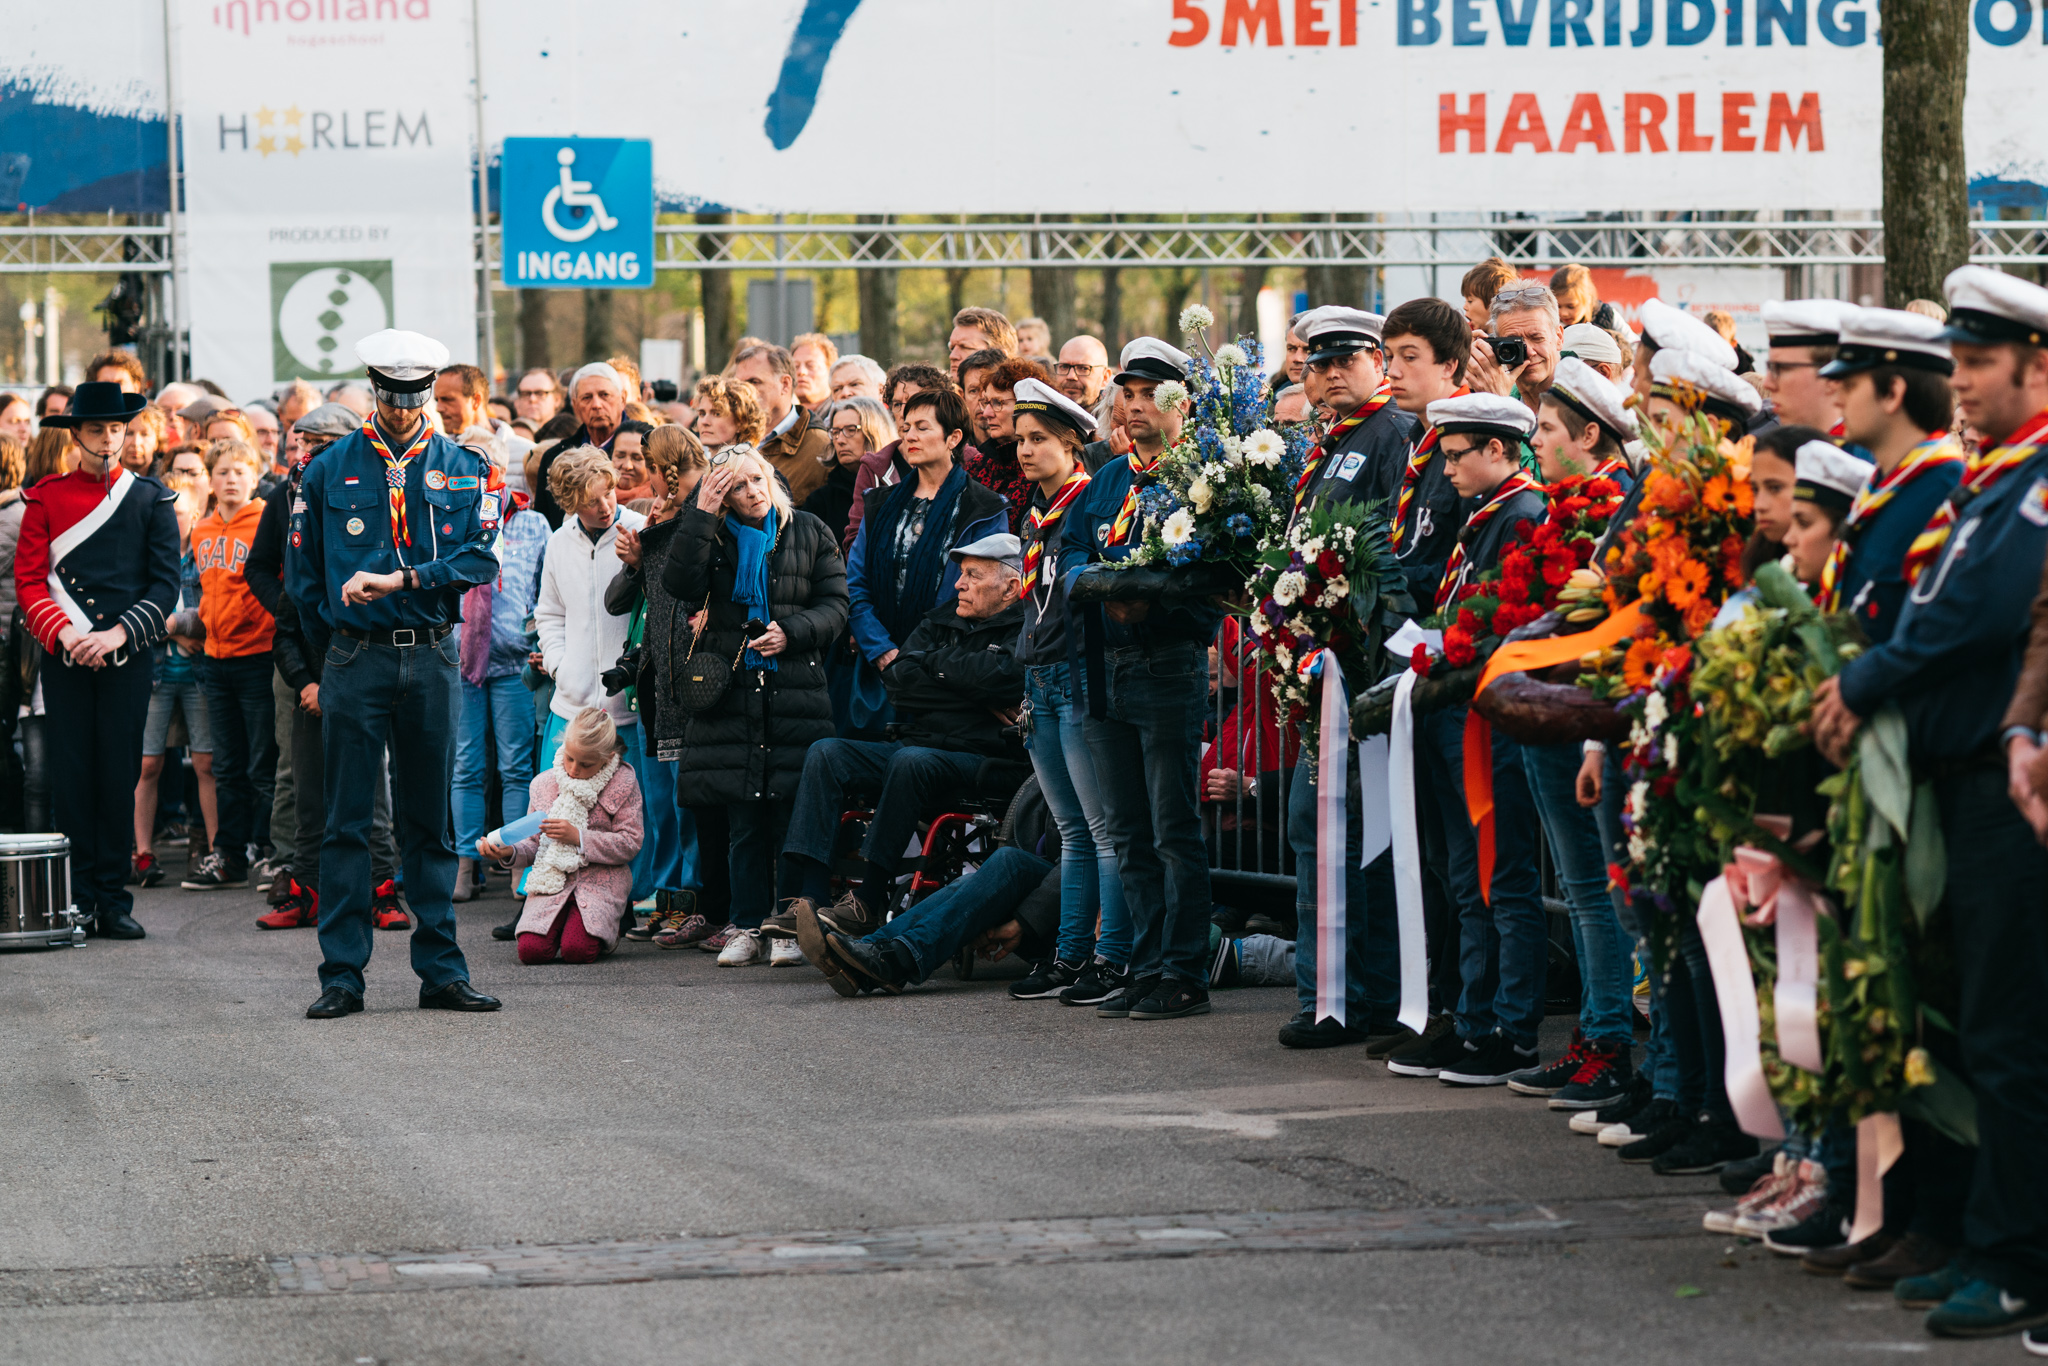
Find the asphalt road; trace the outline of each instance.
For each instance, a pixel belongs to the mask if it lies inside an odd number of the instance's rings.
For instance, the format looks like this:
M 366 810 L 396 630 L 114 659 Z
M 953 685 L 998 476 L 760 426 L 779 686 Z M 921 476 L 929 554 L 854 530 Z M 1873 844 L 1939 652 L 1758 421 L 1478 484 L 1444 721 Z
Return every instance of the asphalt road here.
M 1937 1343 L 1887 1301 L 1808 1276 L 1759 1247 L 1697 1232 L 1697 1214 L 1721 1197 L 1710 1178 L 1665 1179 L 1621 1164 L 1532 1099 L 1394 1078 L 1353 1049 L 1297 1055 L 1272 1041 L 1292 1002 L 1278 989 L 1223 991 L 1208 1018 L 1147 1024 L 1006 998 L 999 973 L 889 998 L 842 1000 L 811 969 L 717 968 L 708 955 L 633 945 L 592 967 L 525 968 L 486 932 L 512 905 L 498 893 L 461 911 L 474 982 L 507 1002 L 494 1016 L 420 1013 L 401 935 L 379 935 L 365 1013 L 330 1023 L 304 1020 L 319 955 L 312 931 L 258 933 L 256 893 L 143 893 L 147 941 L 0 956 L 0 1361 L 15 1363 L 949 1362 L 1705 1362 L 2019 1359 L 2017 1342 Z

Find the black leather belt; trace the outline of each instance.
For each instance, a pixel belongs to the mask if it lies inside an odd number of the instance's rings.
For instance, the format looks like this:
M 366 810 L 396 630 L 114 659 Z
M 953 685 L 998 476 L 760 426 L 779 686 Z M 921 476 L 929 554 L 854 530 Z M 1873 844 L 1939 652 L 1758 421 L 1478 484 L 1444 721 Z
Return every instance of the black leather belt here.
M 336 627 L 335 634 L 372 644 L 406 648 L 422 645 L 437 645 L 452 632 L 453 626 L 444 624 L 429 627 L 381 629 L 366 631 L 345 627 Z

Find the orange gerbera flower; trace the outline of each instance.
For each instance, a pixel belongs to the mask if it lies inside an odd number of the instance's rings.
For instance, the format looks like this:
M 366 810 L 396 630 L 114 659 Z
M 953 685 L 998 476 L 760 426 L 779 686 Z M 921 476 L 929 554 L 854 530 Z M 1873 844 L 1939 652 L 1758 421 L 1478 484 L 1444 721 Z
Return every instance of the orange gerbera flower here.
M 1722 512 L 1729 509 L 1733 500 L 1733 487 L 1728 477 L 1724 474 L 1717 474 L 1707 480 L 1702 490 L 1701 497 L 1702 502 L 1709 511 Z
M 1635 640 L 1626 652 L 1623 663 L 1623 676 L 1625 684 L 1632 688 L 1646 688 L 1651 685 L 1656 669 L 1664 651 L 1656 637 Z
M 1740 516 L 1748 517 L 1752 512 L 1754 499 L 1753 487 L 1745 479 L 1735 485 L 1734 502 L 1734 510 Z
M 1682 611 L 1689 611 L 1709 586 L 1710 576 L 1705 566 L 1696 560 L 1687 559 L 1666 584 L 1666 597 L 1672 606 Z
M 1706 631 L 1711 625 L 1718 611 L 1717 606 L 1711 599 L 1701 596 L 1684 610 L 1684 622 L 1688 633 L 1696 638 Z

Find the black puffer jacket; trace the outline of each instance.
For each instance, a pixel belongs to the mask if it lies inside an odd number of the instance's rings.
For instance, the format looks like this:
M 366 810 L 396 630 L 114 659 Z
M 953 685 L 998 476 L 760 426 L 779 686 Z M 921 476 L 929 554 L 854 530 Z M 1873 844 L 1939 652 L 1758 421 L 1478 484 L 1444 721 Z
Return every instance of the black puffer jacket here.
M 678 777 L 678 801 L 689 806 L 722 805 L 795 795 L 809 745 L 835 734 L 824 669 L 825 653 L 846 629 L 848 608 L 845 563 L 829 530 L 817 517 L 795 510 L 778 536 L 769 558 L 771 623 L 780 625 L 788 641 L 774 671 L 736 671 L 730 688 L 713 708 L 691 716 L 685 725 Z M 707 604 L 710 612 L 702 648 L 715 648 L 729 660 L 739 647 L 748 609 L 733 600 L 738 549 L 722 518 L 692 504 L 680 514 L 662 577 L 669 594 L 689 605 Z M 674 648 L 688 648 L 688 633 L 680 632 Z
M 896 706 L 902 741 L 910 745 L 999 757 L 1011 750 L 991 709 L 1015 709 L 1023 697 L 1024 672 L 1015 650 L 1023 622 L 1023 608 L 1015 603 L 989 619 L 969 620 L 957 615 L 957 599 L 942 603 L 921 620 L 882 677 Z

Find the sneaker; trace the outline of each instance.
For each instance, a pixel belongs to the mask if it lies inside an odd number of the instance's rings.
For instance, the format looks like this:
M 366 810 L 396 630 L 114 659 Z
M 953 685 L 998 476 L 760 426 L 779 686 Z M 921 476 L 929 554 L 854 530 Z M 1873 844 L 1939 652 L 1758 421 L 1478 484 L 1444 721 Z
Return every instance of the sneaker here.
M 1510 1090 L 1519 1094 L 1539 1096 L 1551 1096 L 1563 1090 L 1575 1077 L 1587 1056 L 1588 1042 L 1578 1028 L 1574 1028 L 1569 1045 L 1564 1055 L 1555 1063 L 1530 1074 L 1512 1079 L 1507 1084 Z
M 2048 1357 L 2048 1330 L 2033 1328 L 2022 1334 L 2022 1345 L 2025 1351 L 2034 1356 Z
M 2048 1323 L 2048 1299 L 2029 1299 L 2016 1296 L 2002 1287 L 1982 1278 L 1975 1278 L 1927 1313 L 1924 1324 L 1928 1331 L 1938 1336 L 1957 1337 L 1984 1337 L 1997 1336 Z
M 737 927 L 729 924 L 718 927 L 709 935 L 699 941 L 695 946 L 701 951 L 713 954 L 721 954 L 737 931 Z
M 1669 1099 L 1654 1098 L 1639 1109 L 1599 1131 L 1597 1141 L 1602 1147 L 1625 1148 L 1652 1135 L 1675 1119 L 1683 1118 L 1690 1122 L 1690 1116 L 1682 1113 L 1677 1103 Z
M 318 892 L 305 889 L 292 880 L 292 894 L 273 910 L 257 919 L 258 929 L 275 930 L 317 926 L 318 912 Z
M 268 891 L 281 874 L 289 874 L 289 862 L 273 855 L 260 858 L 250 864 L 250 878 L 257 883 L 257 890 Z
M 509 942 L 516 940 L 519 919 L 516 915 L 513 919 L 493 927 L 491 933 L 494 940 Z
M 1125 975 L 1123 968 L 1097 956 L 1084 968 L 1072 984 L 1059 993 L 1058 1000 L 1065 1006 L 1097 1006 L 1112 995 L 1124 985 Z
M 1056 959 L 1051 962 L 1036 964 L 1026 976 L 1012 983 L 1008 989 L 1009 996 L 1015 1000 L 1037 1000 L 1054 998 L 1078 980 L 1082 970 L 1080 966 Z
M 673 916 L 654 934 L 652 942 L 660 949 L 677 949 L 696 946 L 713 936 L 714 930 L 702 914 L 691 913 Z
M 1775 1174 L 1779 1169 L 1778 1158 L 1781 1148 L 1761 1148 L 1756 1157 L 1728 1164 L 1719 1175 L 1718 1179 L 1722 1189 L 1730 1195 L 1739 1197 L 1748 1194 L 1764 1176 Z
M 1825 1168 L 1817 1162 L 1802 1160 L 1795 1162 L 1788 1161 L 1788 1174 L 1791 1178 L 1771 1200 L 1758 1202 L 1736 1217 L 1733 1232 L 1743 1237 L 1760 1238 L 1770 1233 L 1788 1230 L 1804 1222 L 1822 1209 L 1829 1200 L 1829 1184 Z
M 1763 1236 L 1764 1245 L 1778 1255 L 1800 1257 L 1813 1250 L 1837 1247 L 1847 1243 L 1853 1206 L 1836 1194 L 1802 1222 L 1789 1228 L 1766 1232 Z
M 372 921 L 375 929 L 386 931 L 404 931 L 411 929 L 411 922 L 399 899 L 399 893 L 395 879 L 387 879 L 374 889 L 371 907 Z
M 1211 1005 L 1207 988 L 1201 984 L 1164 978 L 1147 996 L 1132 1005 L 1128 1017 L 1133 1020 L 1168 1020 L 1210 1013 Z
M 181 884 L 181 888 L 189 890 L 209 890 L 247 887 L 248 873 L 245 866 L 228 864 L 224 855 L 216 851 L 204 856 Z
M 828 907 L 818 909 L 816 913 L 821 924 L 828 930 L 850 939 L 860 939 L 882 928 L 884 920 L 872 914 L 855 893 L 849 891 Z
M 1703 1218 L 1703 1227 L 1708 1232 L 1728 1234 L 1736 1233 L 1736 1221 L 1742 1216 L 1756 1212 L 1773 1202 L 1797 1181 L 1796 1164 L 1781 1153 L 1775 1159 L 1773 1169 L 1758 1178 L 1752 1187 L 1741 1195 L 1732 1209 L 1710 1210 Z
M 1365 1042 L 1369 1031 L 1364 1026 L 1341 1023 L 1332 1016 L 1319 1021 L 1315 1017 L 1315 1009 L 1311 1007 L 1301 1011 L 1280 1028 L 1277 1039 L 1282 1046 L 1294 1049 L 1321 1049 Z
M 1445 1084 L 1461 1086 L 1492 1086 L 1532 1074 L 1538 1067 L 1539 1055 L 1535 1048 L 1523 1048 L 1513 1044 L 1504 1034 L 1496 1033 L 1481 1041 L 1459 1061 L 1438 1071 L 1438 1080 Z
M 1881 1230 L 1865 1239 L 1835 1248 L 1817 1249 L 1801 1255 L 1800 1268 L 1810 1274 L 1847 1279 L 1845 1274 L 1858 1266 L 1882 1260 L 1900 1240 Z M 1861 1286 L 1857 1288 L 1890 1288 L 1895 1280 L 1886 1280 L 1882 1286 Z
M 1232 988 L 1238 986 L 1241 979 L 1241 969 L 1239 953 L 1240 940 L 1227 934 L 1219 935 L 1209 974 L 1209 984 L 1212 989 Z
M 153 837 L 152 844 L 168 847 L 187 847 L 190 842 L 190 834 L 187 827 L 181 822 L 169 821 L 159 826 Z
M 800 900 L 810 905 L 808 898 L 792 898 L 781 910 L 764 918 L 759 933 L 771 938 L 794 940 L 796 936 L 796 924 L 795 905 Z
M 154 852 L 142 852 L 133 856 L 130 883 L 146 888 L 151 888 L 161 885 L 165 879 L 166 875 Z
M 770 951 L 768 961 L 770 966 L 802 966 L 806 964 L 806 959 L 798 942 L 794 939 L 777 937 L 769 941 Z
M 1622 1095 L 1612 1102 L 1596 1110 L 1581 1110 L 1574 1113 L 1568 1125 L 1571 1132 L 1595 1137 L 1605 1128 L 1623 1122 L 1652 1101 L 1652 1085 L 1648 1077 L 1638 1074 L 1629 1081 Z
M 878 990 L 889 995 L 900 994 L 907 979 L 890 954 L 868 941 L 851 939 L 828 931 L 824 933 L 822 960 L 818 965 L 838 993 L 847 997 Z
M 1902 1278 L 1893 1285 L 1894 1298 L 1899 1308 L 1906 1309 L 1930 1309 L 1944 1302 L 1968 1283 L 1969 1278 L 1952 1262 L 1942 1267 L 1922 1275 Z
M 1424 1078 L 1438 1077 L 1444 1068 L 1460 1064 L 1472 1047 L 1456 1033 L 1451 1016 L 1439 1017 L 1443 1027 L 1438 1031 L 1438 1021 L 1432 1021 L 1422 1036 L 1405 1048 L 1397 1049 L 1389 1055 L 1386 1066 L 1389 1072 L 1401 1076 Z
M 1741 1132 L 1732 1122 L 1718 1122 L 1701 1120 L 1691 1135 L 1653 1159 L 1652 1171 L 1660 1175 L 1711 1174 L 1718 1171 L 1730 1161 L 1755 1156 L 1758 1146 L 1756 1138 Z
M 1096 1012 L 1100 1018 L 1127 1018 L 1131 1015 L 1133 1006 L 1147 998 L 1159 984 L 1159 977 L 1133 977 L 1127 976 L 1114 992 L 1097 1005 Z
M 1901 1281 L 1939 1271 L 1953 1261 L 1954 1249 L 1928 1236 L 1909 1231 L 1902 1239 L 1890 1240 L 1890 1245 L 1857 1258 L 1842 1276 L 1846 1285 L 1859 1289 L 1892 1289 Z M 1866 1248 L 1877 1239 L 1873 1238 L 1852 1246 Z
M 1419 1040 L 1422 1036 L 1405 1026 L 1397 1024 L 1390 1033 L 1370 1037 L 1367 1041 L 1364 1054 L 1369 1060 L 1383 1061 L 1400 1049 Z
M 1688 1138 L 1700 1124 L 1694 1115 L 1679 1112 L 1675 1103 L 1665 1102 L 1670 1108 L 1664 1111 L 1665 1119 L 1645 1135 L 1621 1146 L 1618 1155 L 1622 1162 L 1634 1164 L 1650 1163 Z M 1604 1131 L 1600 1139 L 1604 1145 L 1607 1140 Z M 1647 1108 L 1642 1119 L 1650 1117 Z M 1633 1129 L 1638 1121 L 1630 1121 Z
M 719 966 L 743 966 L 762 961 L 765 956 L 760 931 L 731 927 L 725 943 L 716 960 Z
M 1630 1042 L 1624 1041 L 1589 1041 L 1585 1044 L 1580 1067 L 1568 1084 L 1548 1098 L 1547 1108 L 1560 1111 L 1596 1109 L 1612 1103 L 1628 1093 L 1633 1077 Z

